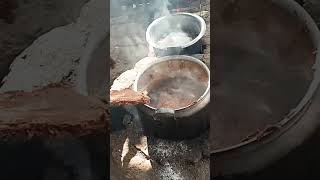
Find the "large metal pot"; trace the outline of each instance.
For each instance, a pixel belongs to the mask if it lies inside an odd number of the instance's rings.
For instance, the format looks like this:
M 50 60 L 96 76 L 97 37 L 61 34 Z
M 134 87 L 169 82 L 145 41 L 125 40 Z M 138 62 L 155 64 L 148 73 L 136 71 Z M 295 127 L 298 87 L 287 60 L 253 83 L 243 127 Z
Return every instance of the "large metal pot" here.
M 310 136 L 319 125 L 320 99 L 320 92 L 318 88 L 320 80 L 320 58 L 319 53 L 317 53 L 314 66 L 313 65 L 314 71 L 313 79 L 305 95 L 297 106 L 289 112 L 287 116 L 280 122 L 278 128 L 262 138 L 254 137 L 236 145 L 221 149 L 211 151 L 213 177 L 220 175 L 230 175 L 246 173 L 250 173 L 259 170 L 276 161 L 302 143 L 306 138 Z M 316 24 L 310 16 L 299 4 L 292 0 L 270 0 L 276 5 L 292 14 L 304 24 L 313 42 L 312 42 L 315 49 L 319 50 L 319 46 L 320 34 Z
M 146 34 L 146 39 L 148 43 L 153 49 L 156 56 L 177 55 L 189 54 L 188 55 L 194 54 L 198 54 L 202 53 L 202 45 L 200 40 L 204 36 L 206 29 L 206 24 L 204 20 L 199 16 L 193 14 L 187 13 L 178 13 L 166 16 L 157 19 L 151 23 L 147 29 Z M 181 45 L 175 46 L 165 46 L 159 43 L 160 40 L 167 35 L 173 32 L 182 32 L 186 34 L 193 39 L 188 42 Z
M 138 106 L 141 115 L 141 119 L 145 133 L 163 138 L 174 139 L 183 139 L 196 137 L 206 130 L 209 126 L 209 118 L 207 109 L 210 99 L 210 72 L 207 66 L 201 61 L 195 58 L 187 56 L 166 56 L 168 57 L 163 57 L 152 63 L 139 74 L 134 84 L 134 90 L 138 91 L 143 90 L 147 90 L 148 92 L 157 91 L 157 84 L 165 82 L 170 78 L 176 78 L 181 77 L 194 78 L 194 82 L 202 82 L 205 88 L 196 87 L 192 90 L 180 89 L 184 94 L 189 92 L 196 94 L 193 102 L 185 106 L 167 109 L 148 104 Z M 183 87 L 183 81 L 180 86 Z M 186 74 L 191 74 L 187 77 Z M 150 101 L 153 101 L 152 96 Z M 191 87 L 193 85 L 187 84 Z

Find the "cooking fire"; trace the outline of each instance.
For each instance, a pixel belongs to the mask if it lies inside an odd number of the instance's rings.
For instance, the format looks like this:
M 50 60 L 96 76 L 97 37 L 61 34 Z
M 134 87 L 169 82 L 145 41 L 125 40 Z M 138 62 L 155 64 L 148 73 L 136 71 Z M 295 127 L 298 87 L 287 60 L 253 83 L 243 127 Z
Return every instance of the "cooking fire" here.
M 130 141 L 135 144 L 136 138 L 145 139 L 142 145 L 138 145 L 145 157 L 133 155 L 139 165 L 130 165 L 119 164 L 120 171 L 132 177 L 143 176 L 149 180 L 148 174 L 134 169 L 140 169 L 142 164 L 158 177 L 163 179 L 175 177 L 184 179 L 184 177 L 203 176 L 195 172 L 187 159 L 191 158 L 196 163 L 205 162 L 197 167 L 203 172 L 209 170 L 209 158 L 202 156 L 198 161 L 187 153 L 198 154 L 202 151 L 208 152 L 208 130 L 209 126 L 208 105 L 210 101 L 210 91 L 209 48 L 205 48 L 209 45 L 208 37 L 209 15 L 203 11 L 202 7 L 209 7 L 209 2 L 192 1 L 185 4 L 183 0 L 175 1 L 166 1 L 151 2 L 144 7 L 148 9 L 157 6 L 151 14 L 138 14 L 139 6 L 132 8 L 137 13 L 135 23 L 141 18 L 141 24 L 136 23 L 134 29 L 140 33 L 134 34 L 128 33 L 123 39 L 129 44 L 141 43 L 139 45 L 121 49 L 126 46 L 111 47 L 111 52 L 119 51 L 119 56 L 111 53 L 111 58 L 116 62 L 111 72 L 113 81 L 110 91 L 111 108 L 115 117 L 112 122 L 117 130 L 110 136 L 115 142 L 110 145 L 114 148 L 121 146 L 120 142 L 128 143 L 130 153 Z M 118 44 L 116 31 L 111 31 L 111 44 Z M 164 153 L 165 149 L 171 149 L 182 153 Z M 121 166 L 129 167 L 132 172 L 123 172 Z M 166 162 L 164 166 L 156 162 L 159 158 Z M 132 52 L 126 56 L 122 56 L 120 52 L 128 52 Z M 126 157 L 130 155 L 121 155 Z

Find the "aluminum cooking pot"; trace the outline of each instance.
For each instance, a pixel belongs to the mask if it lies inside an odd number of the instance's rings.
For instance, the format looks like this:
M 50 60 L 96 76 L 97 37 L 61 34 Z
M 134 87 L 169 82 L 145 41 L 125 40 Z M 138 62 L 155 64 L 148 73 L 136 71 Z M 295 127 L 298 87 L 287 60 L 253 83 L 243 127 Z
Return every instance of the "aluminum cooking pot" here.
M 201 54 L 202 52 L 202 44 L 200 40 L 204 36 L 206 29 L 206 24 L 204 20 L 200 16 L 188 13 L 178 13 L 172 14 L 167 16 L 161 17 L 155 20 L 151 23 L 147 29 L 146 34 L 146 39 L 148 43 L 153 49 L 156 56 L 178 55 L 182 55 Z M 171 33 L 183 33 L 192 39 L 187 42 L 180 43 L 175 46 L 169 45 L 164 45 L 159 43 L 160 40 Z
M 193 57 L 187 56 L 165 56 L 150 64 L 143 70 L 138 75 L 134 84 L 134 91 L 140 91 L 147 90 L 151 98 L 151 102 L 152 103 L 138 106 L 144 131 L 148 135 L 156 136 L 161 138 L 176 139 L 183 139 L 197 137 L 209 127 L 208 105 L 210 101 L 210 72 L 207 66 L 201 61 Z M 194 97 L 193 102 L 184 106 L 165 108 L 166 107 L 156 106 L 154 102 L 162 101 L 175 102 L 180 100 L 166 99 L 162 97 L 155 98 L 152 96 L 152 92 L 160 91 L 158 84 L 162 84 L 162 88 L 168 85 L 162 82 L 167 82 L 168 79 L 177 79 L 182 76 L 189 78 L 196 82 L 203 83 L 198 86 L 197 83 L 189 84 L 182 84 L 187 81 L 176 81 L 176 86 L 180 92 L 174 95 L 180 95 L 187 96 L 186 93 L 193 93 Z

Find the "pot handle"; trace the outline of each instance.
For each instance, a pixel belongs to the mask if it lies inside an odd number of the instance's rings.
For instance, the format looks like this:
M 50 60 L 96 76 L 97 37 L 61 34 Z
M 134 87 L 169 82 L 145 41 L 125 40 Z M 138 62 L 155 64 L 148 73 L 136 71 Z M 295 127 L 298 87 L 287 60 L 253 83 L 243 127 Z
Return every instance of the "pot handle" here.
M 175 110 L 171 109 L 164 108 L 160 108 L 156 110 L 154 114 L 154 120 L 159 121 L 161 121 L 161 119 L 172 120 L 174 121 L 175 119 Z

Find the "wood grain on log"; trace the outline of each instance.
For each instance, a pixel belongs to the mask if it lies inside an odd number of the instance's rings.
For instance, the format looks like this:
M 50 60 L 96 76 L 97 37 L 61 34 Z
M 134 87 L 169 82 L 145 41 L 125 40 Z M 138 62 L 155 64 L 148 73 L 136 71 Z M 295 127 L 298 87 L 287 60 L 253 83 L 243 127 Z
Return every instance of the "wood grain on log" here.
M 13 137 L 30 138 L 35 136 L 54 137 L 58 137 L 67 135 L 78 136 L 82 136 L 91 134 L 107 133 L 109 115 L 107 109 L 107 105 L 96 98 L 83 96 L 75 92 L 70 88 L 52 85 L 42 89 L 32 92 L 27 92 L 17 91 L 0 94 L 0 138 L 8 138 Z
M 148 93 L 144 92 L 137 92 L 133 90 L 129 89 L 123 89 L 125 90 L 115 91 L 111 91 L 110 94 L 110 103 L 113 105 L 133 105 L 142 104 L 146 104 L 150 103 L 150 99 L 146 94 Z

